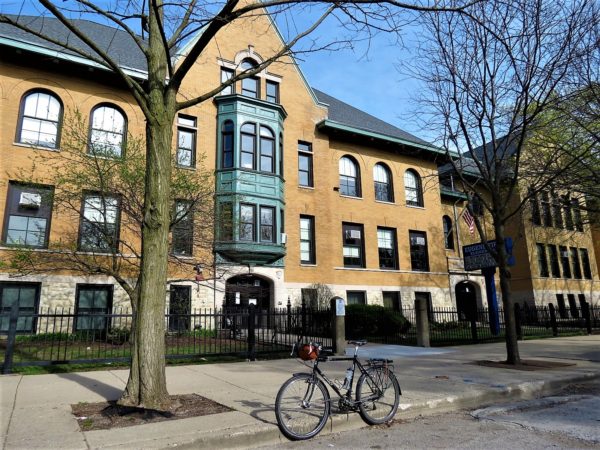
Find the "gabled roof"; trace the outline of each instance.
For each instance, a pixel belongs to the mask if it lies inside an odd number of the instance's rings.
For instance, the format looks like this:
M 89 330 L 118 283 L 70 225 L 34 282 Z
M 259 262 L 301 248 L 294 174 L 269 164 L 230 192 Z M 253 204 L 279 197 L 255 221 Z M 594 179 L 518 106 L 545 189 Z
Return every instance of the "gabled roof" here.
M 107 53 L 124 69 L 130 69 L 134 71 L 143 73 L 147 72 L 146 58 L 131 36 L 126 32 L 112 27 L 87 20 L 79 19 L 73 19 L 73 23 L 96 43 L 100 49 Z M 54 53 L 55 57 L 77 61 L 84 58 L 75 52 L 69 51 L 60 46 L 6 23 L 0 23 L 0 43 L 29 50 L 50 54 Z M 94 51 L 70 31 L 58 20 L 50 17 L 5 15 L 8 17 L 38 32 L 42 32 L 46 35 L 60 42 L 66 42 L 71 46 L 95 56 Z
M 353 127 L 357 129 L 389 136 L 422 145 L 431 145 L 431 144 L 407 132 L 350 105 L 331 96 L 317 89 L 312 88 L 320 101 L 329 105 L 329 110 L 328 119 L 335 122 Z
M 410 147 L 436 154 L 444 154 L 444 151 L 417 137 L 319 90 L 312 88 L 315 98 L 321 103 L 328 106 L 328 118 L 317 125 L 320 129 L 333 129 Z M 134 76 L 145 78 L 147 73 L 147 64 L 145 56 L 132 37 L 126 32 L 113 27 L 82 19 L 75 19 L 71 21 L 125 70 L 132 72 Z M 74 52 L 65 50 L 60 46 L 6 23 L 0 23 L 0 44 L 6 45 L 90 66 L 104 67 Z M 60 42 L 67 42 L 73 47 L 93 55 L 94 51 L 64 26 L 58 19 L 51 17 L 5 15 Z

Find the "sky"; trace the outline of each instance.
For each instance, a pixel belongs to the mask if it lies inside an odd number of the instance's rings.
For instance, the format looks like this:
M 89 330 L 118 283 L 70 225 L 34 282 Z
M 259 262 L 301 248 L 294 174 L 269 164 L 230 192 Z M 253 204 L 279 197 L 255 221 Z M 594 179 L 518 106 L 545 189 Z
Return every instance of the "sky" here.
M 424 88 L 417 80 L 400 72 L 397 66 L 401 61 L 410 65 L 411 61 L 415 56 L 411 50 L 416 46 L 415 27 L 407 26 L 402 31 L 403 45 L 399 45 L 395 36 L 383 33 L 375 35 L 367 42 L 363 40 L 353 41 L 354 48 L 334 51 L 323 51 L 301 54 L 297 60 L 310 85 L 370 114 L 426 140 L 431 140 L 429 133 L 419 125 L 415 111 L 419 110 L 416 95 Z M 319 11 L 303 9 L 300 15 L 297 10 L 277 17 L 276 20 L 283 35 L 290 30 L 303 30 L 312 23 Z M 305 39 L 301 45 L 309 45 L 315 38 L 321 43 L 334 41 L 342 36 L 353 38 L 352 34 L 338 26 L 338 21 L 331 19 L 323 23 L 310 37 Z M 21 12 L 25 14 L 37 15 L 40 8 L 35 1 L 0 0 L 0 11 L 10 13 Z M 61 0 L 56 3 L 61 7 L 70 2 Z M 94 2 L 100 6 L 113 1 L 100 1 Z

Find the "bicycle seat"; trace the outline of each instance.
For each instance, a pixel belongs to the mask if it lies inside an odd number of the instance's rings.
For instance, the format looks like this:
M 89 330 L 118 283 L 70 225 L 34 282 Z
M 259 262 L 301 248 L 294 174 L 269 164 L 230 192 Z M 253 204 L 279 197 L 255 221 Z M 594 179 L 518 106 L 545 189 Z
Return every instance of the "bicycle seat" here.
M 348 341 L 347 343 L 352 345 L 359 346 L 359 347 L 367 344 L 367 341 L 365 340 L 351 340 L 353 341 Z

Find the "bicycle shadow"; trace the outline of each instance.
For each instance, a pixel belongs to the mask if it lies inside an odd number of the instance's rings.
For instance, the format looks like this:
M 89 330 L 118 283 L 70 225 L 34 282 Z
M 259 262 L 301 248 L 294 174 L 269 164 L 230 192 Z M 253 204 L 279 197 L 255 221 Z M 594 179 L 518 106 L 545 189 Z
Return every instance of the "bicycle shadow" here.
M 252 417 L 264 423 L 269 424 L 278 425 L 275 416 L 275 408 L 274 404 L 267 404 L 263 402 L 257 401 L 242 400 L 238 403 L 247 408 L 251 408 L 253 410 L 248 414 Z M 355 414 L 355 412 L 351 412 L 347 410 L 339 408 L 336 399 L 331 399 L 331 406 L 330 415 L 333 416 L 351 414 Z
M 244 407 L 251 409 L 250 416 L 264 423 L 269 424 L 277 425 L 274 408 L 275 409 L 274 403 L 272 404 L 268 404 L 263 402 L 257 401 L 241 400 L 239 403 Z

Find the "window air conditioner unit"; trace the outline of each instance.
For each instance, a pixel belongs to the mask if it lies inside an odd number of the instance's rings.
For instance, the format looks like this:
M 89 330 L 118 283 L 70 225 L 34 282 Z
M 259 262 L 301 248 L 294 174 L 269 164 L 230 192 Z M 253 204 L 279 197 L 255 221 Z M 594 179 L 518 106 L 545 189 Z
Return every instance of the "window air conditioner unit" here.
M 39 208 L 41 205 L 41 195 L 37 193 L 22 192 L 20 195 L 19 204 L 20 207 L 31 208 Z
M 346 238 L 349 239 L 359 239 L 361 238 L 361 234 L 359 230 L 346 230 Z
M 281 233 L 281 244 L 284 245 L 287 243 L 287 234 L 285 233 Z
M 569 252 L 567 251 L 562 251 L 561 254 L 562 257 L 567 258 L 569 257 Z

